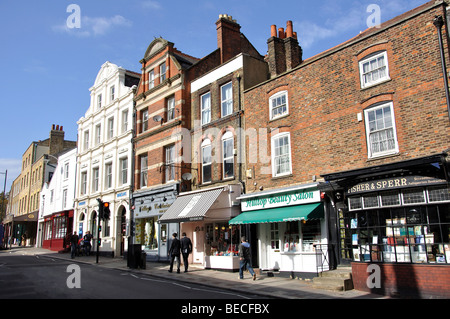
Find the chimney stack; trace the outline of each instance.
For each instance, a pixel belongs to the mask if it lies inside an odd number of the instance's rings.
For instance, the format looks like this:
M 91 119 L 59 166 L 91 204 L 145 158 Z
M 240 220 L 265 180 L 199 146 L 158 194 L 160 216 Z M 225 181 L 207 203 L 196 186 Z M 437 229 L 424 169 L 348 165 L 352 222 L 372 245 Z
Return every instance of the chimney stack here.
M 218 47 L 220 50 L 221 64 L 229 60 L 241 52 L 241 34 L 240 30 L 241 26 L 230 16 L 226 14 L 219 15 L 219 19 L 216 23 L 217 37 Z
M 293 25 L 292 21 L 287 21 L 286 32 L 284 28 L 278 28 L 278 36 L 277 38 L 276 25 L 271 25 L 271 36 L 268 40 L 268 55 L 265 57 L 269 65 L 270 76 L 273 77 L 290 70 L 299 65 L 302 61 L 302 50 L 297 39 L 297 33 L 293 31 Z
M 56 127 L 53 123 L 52 128 L 51 132 L 50 130 L 49 145 L 49 149 L 48 154 L 52 155 L 62 151 L 64 148 L 64 136 L 65 134 L 62 126 L 56 125 Z

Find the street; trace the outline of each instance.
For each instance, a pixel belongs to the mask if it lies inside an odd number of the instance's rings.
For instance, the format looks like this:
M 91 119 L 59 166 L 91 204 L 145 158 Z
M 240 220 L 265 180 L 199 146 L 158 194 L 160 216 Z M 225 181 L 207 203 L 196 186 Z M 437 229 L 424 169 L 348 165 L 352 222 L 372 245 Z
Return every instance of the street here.
M 250 294 L 246 295 L 221 289 L 212 288 L 200 285 L 183 283 L 130 272 L 96 266 L 90 264 L 78 263 L 74 260 L 63 260 L 40 255 L 32 256 L 2 251 L 0 255 L 0 299 L 190 299 L 247 299 L 260 298 Z

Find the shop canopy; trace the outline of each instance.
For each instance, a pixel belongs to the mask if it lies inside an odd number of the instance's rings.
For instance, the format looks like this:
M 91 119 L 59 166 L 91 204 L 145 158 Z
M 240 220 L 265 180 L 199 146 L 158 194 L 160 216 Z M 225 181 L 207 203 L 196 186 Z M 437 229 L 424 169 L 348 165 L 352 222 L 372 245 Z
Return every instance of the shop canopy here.
M 259 210 L 249 211 L 243 213 L 231 220 L 230 220 L 229 224 L 234 225 L 264 223 L 271 223 L 295 221 L 324 218 L 323 203 L 315 203 L 313 204 L 309 204 L 276 208 Z
M 194 192 L 180 195 L 164 214 L 160 217 L 159 222 L 164 223 L 194 221 L 203 220 L 206 214 L 222 192 L 225 190 L 222 186 L 220 188 L 208 191 Z

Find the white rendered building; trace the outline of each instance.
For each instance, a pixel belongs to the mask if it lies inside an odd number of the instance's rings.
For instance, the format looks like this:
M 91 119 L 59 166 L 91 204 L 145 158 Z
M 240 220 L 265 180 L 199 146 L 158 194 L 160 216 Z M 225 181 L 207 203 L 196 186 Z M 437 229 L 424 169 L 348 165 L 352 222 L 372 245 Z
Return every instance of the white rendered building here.
M 140 74 L 126 70 L 107 61 L 102 66 L 97 76 L 94 84 L 90 89 L 91 101 L 90 106 L 83 117 L 77 122 L 78 126 L 77 184 L 76 189 L 74 228 L 84 235 L 89 230 L 97 239 L 97 225 L 98 199 L 110 203 L 111 214 L 110 219 L 103 222 L 102 226 L 100 254 L 118 256 L 122 255 L 127 246 L 126 231 L 126 226 L 130 218 L 130 209 L 129 204 L 133 159 L 132 148 L 133 118 L 133 101 L 135 85 L 139 84 Z
M 76 159 L 77 147 L 53 155 L 47 155 L 47 159 L 50 156 L 55 160 L 57 160 L 57 164 L 46 163 L 47 165 L 52 166 L 54 170 L 51 179 L 47 182 L 45 182 L 40 193 L 40 205 L 38 217 L 38 223 L 37 246 L 57 251 L 64 250 L 69 244 L 67 239 L 68 235 L 73 234 L 74 197 L 75 193 Z

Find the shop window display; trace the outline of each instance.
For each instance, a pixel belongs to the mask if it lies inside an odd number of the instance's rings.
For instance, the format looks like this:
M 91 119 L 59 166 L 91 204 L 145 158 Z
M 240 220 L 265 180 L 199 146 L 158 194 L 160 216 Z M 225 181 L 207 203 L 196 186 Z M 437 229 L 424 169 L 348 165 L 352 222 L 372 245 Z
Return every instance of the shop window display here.
M 374 194 L 367 195 L 371 204 L 375 203 L 374 197 L 377 197 L 380 207 L 372 209 L 365 208 L 365 195 L 349 198 L 348 224 L 345 226 L 351 237 L 352 252 L 354 261 L 371 262 L 416 263 L 450 263 L 450 216 L 449 189 L 444 186 L 435 186 L 428 188 L 416 188 L 398 191 L 382 192 L 374 196 Z M 359 201 L 363 203 L 363 207 L 359 208 Z
M 240 244 L 239 235 L 239 226 L 231 226 L 226 222 L 220 223 L 206 224 L 206 254 L 209 256 L 238 256 L 239 242 Z
M 158 248 L 157 231 L 157 217 L 153 217 L 149 218 L 136 219 L 136 243 L 141 244 L 143 250 L 155 250 Z

